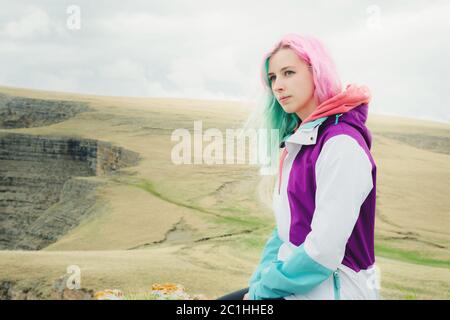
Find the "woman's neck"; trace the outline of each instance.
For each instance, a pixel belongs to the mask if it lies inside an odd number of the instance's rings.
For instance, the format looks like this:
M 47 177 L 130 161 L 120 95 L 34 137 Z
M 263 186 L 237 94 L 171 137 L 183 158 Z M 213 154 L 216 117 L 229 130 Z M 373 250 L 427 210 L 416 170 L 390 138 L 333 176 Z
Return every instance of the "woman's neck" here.
M 297 112 L 296 113 L 303 122 L 306 119 L 316 110 L 317 106 L 314 97 L 310 97 L 312 98 L 307 102 L 308 103 L 304 106 Z

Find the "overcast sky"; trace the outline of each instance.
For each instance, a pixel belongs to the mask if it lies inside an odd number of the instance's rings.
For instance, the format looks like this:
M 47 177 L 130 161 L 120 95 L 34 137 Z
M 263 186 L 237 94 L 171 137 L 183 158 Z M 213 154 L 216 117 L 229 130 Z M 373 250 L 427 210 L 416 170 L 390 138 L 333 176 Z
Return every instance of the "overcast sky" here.
M 423 118 L 450 122 L 449 104 L 450 46 L 450 1 L 400 1 L 363 1 L 238 0 L 217 1 L 213 0 L 118 1 L 60 0 L 20 1 L 0 0 L 0 85 L 106 95 L 240 100 L 255 101 L 261 96 L 262 86 L 259 77 L 259 68 L 263 54 L 286 33 L 312 34 L 318 37 L 326 44 L 335 59 L 344 86 L 349 83 L 367 84 L 372 91 L 373 99 L 370 108 L 371 112 Z M 67 11 L 72 4 L 81 11 L 79 29 L 77 23 L 77 11 Z

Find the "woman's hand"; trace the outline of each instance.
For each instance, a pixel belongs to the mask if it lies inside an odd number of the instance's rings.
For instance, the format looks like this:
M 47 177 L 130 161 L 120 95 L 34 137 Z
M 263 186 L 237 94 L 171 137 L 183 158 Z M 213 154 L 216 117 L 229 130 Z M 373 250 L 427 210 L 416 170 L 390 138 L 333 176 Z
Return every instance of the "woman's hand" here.
M 243 300 L 249 300 L 248 297 L 248 293 L 246 293 L 243 298 Z

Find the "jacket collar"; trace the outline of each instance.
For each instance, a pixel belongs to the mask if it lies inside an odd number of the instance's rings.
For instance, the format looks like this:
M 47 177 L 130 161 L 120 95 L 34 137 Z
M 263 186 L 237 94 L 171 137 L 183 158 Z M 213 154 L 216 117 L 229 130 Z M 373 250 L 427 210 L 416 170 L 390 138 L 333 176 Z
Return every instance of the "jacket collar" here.
M 309 122 L 304 125 L 300 125 L 300 127 L 290 136 L 284 141 L 289 152 L 293 144 L 306 145 L 311 145 L 316 143 L 318 132 L 320 125 L 329 117 L 323 117 L 310 122 Z

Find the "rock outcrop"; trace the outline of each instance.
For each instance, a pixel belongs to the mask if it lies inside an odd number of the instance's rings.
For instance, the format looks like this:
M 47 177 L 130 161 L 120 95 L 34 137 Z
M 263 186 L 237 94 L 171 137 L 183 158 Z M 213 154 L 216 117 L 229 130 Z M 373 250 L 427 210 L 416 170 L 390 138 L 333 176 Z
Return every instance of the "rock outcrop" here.
M 88 214 L 95 201 L 93 194 L 99 182 L 79 178 L 92 176 L 109 174 L 123 167 L 137 163 L 138 155 L 131 151 L 111 145 L 110 143 L 93 140 L 62 137 L 38 136 L 13 133 L 0 133 L 0 249 L 12 249 L 35 250 L 40 249 L 53 242 L 61 235 L 80 223 Z
M 73 137 L 43 136 L 9 132 L 3 129 L 0 133 L 0 250 L 7 249 L 38 250 L 54 242 L 62 235 L 77 225 L 90 214 L 95 203 L 95 189 L 102 183 L 97 180 L 85 178 L 87 177 L 112 174 L 121 168 L 136 164 L 139 159 L 138 154 L 107 142 Z M 4 129 L 43 126 L 66 120 L 81 112 L 90 111 L 87 104 L 80 102 L 23 98 L 0 94 L 0 128 Z
M 13 128 L 24 128 L 44 126 L 64 121 L 74 116 L 79 113 L 89 111 L 91 110 L 86 102 L 81 102 L 58 100 L 48 100 L 18 97 L 2 94 L 0 92 L 0 128 L 10 129 Z

